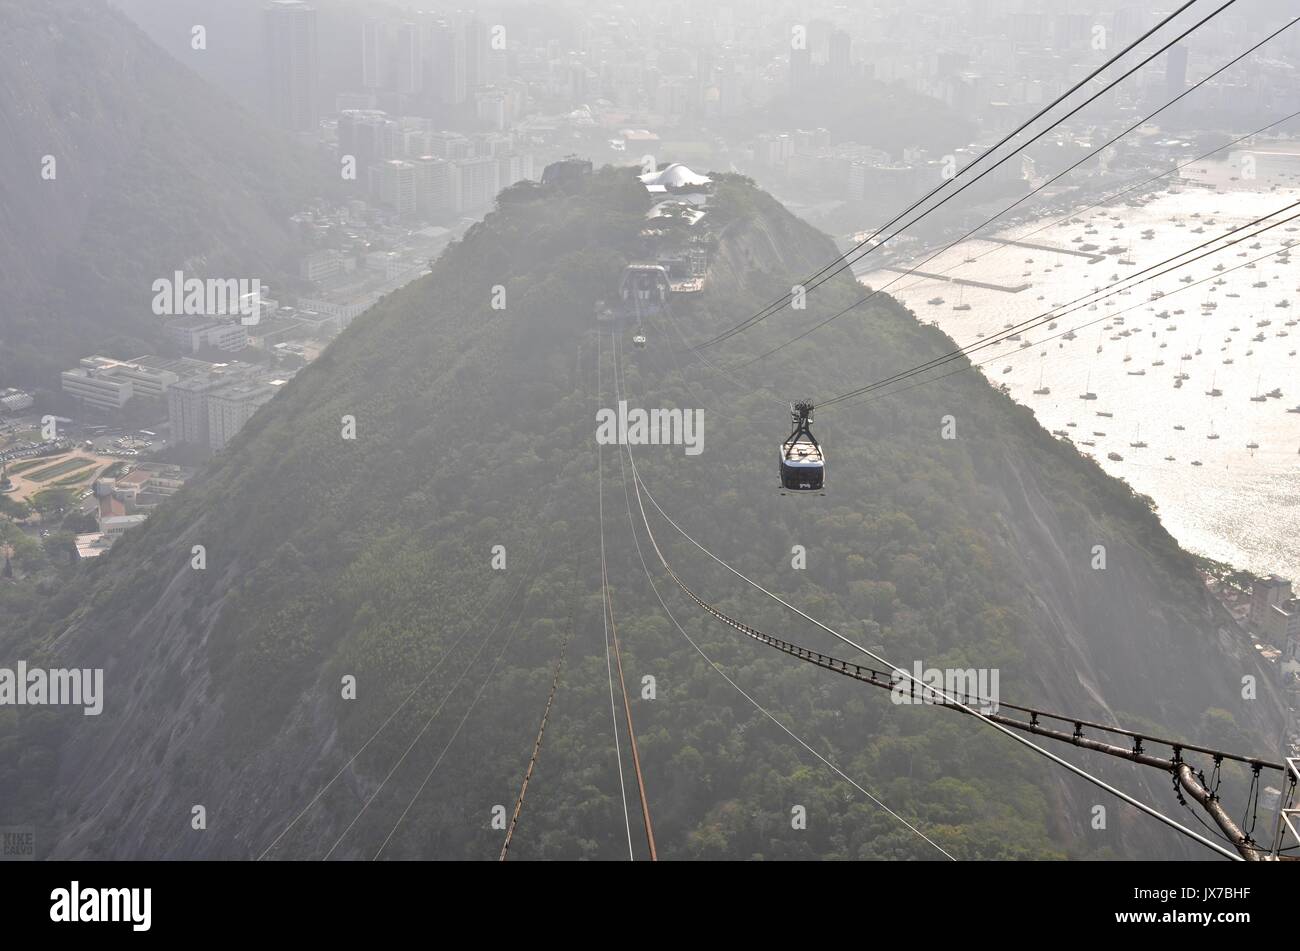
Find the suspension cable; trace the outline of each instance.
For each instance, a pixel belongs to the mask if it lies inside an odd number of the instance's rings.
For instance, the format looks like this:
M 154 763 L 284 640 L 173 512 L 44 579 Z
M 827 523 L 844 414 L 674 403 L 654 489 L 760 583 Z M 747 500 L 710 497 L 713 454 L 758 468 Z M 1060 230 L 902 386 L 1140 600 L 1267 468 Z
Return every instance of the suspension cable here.
M 1009 339 L 1015 335 L 1095 304 L 1192 264 L 1300 218 L 1300 214 L 1273 222 L 1252 233 L 1240 236 L 1217 248 L 1211 248 L 1196 256 L 1184 261 L 1177 260 L 1247 228 L 1253 227 L 1272 217 L 1300 206 L 1297 201 L 1182 251 L 1124 278 L 1006 328 L 989 338 L 961 346 L 954 350 L 908 369 L 833 397 L 818 401 L 818 408 L 830 406 L 904 380 Z M 1168 266 L 1165 271 L 1147 273 Z
M 826 766 L 856 789 L 877 806 L 952 861 L 958 860 L 903 817 L 895 812 L 835 764 L 800 737 L 765 708 L 720 668 L 685 630 L 667 605 L 650 572 L 641 547 L 628 493 L 626 471 L 623 466 L 623 457 L 620 452 L 620 468 L 623 473 L 623 487 L 629 523 L 639 560 L 653 592 L 672 623 L 703 660 L 759 711 Z M 649 539 L 665 568 L 672 573 L 647 522 L 646 529 Z M 616 394 L 621 388 L 619 384 L 619 358 L 615 349 L 615 370 Z M 638 503 L 640 506 L 639 488 L 633 481 L 638 493 Z
M 936 382 L 980 367 L 997 360 L 1014 358 L 1014 352 L 994 354 L 982 360 L 970 362 L 966 365 L 937 376 L 919 380 L 898 388 L 885 391 L 865 399 L 860 398 L 841 405 L 863 405 L 882 399 L 898 395 L 914 388 Z M 1059 338 L 1075 330 L 1082 329 L 1130 312 L 1142 306 L 1141 302 L 1071 327 L 1045 338 L 1041 342 L 1046 343 Z M 1278 249 L 1248 260 L 1225 270 L 1221 274 L 1228 274 L 1286 252 L 1290 247 L 1285 245 Z M 1207 277 L 1171 290 L 1164 296 L 1169 296 L 1201 285 L 1214 279 L 1214 275 Z
M 365 800 L 357 813 L 335 840 L 321 860 L 328 860 L 369 807 L 424 735 L 468 674 L 475 666 L 490 640 L 501 627 L 501 623 L 510 605 L 521 590 L 525 581 L 545 548 L 539 547 L 529 571 L 522 576 L 504 605 L 496 623 L 475 652 L 469 662 L 416 734 L 377 786 Z
M 606 561 L 602 557 L 602 571 L 609 625 L 613 640 L 615 657 L 620 687 L 624 701 L 625 719 L 639 794 L 645 832 L 651 861 L 657 861 L 657 848 L 654 836 L 653 827 L 639 755 L 639 751 L 621 657 L 621 651 L 614 614 L 612 594 L 609 589 Z M 617 394 L 618 357 L 615 340 L 614 358 L 615 390 Z M 600 349 L 599 337 L 596 343 Z
M 629 815 L 617 718 L 614 701 L 613 674 L 611 659 L 609 629 L 610 620 L 606 563 L 603 499 L 603 457 L 601 443 L 597 439 L 598 507 L 601 567 L 602 616 L 605 638 L 605 648 L 613 735 L 618 767 L 618 774 L 625 825 L 629 862 L 635 859 L 632 844 Z M 597 328 L 596 345 L 597 352 L 596 367 L 597 376 L 596 399 L 598 402 L 602 391 L 600 369 L 603 356 L 599 333 Z
M 950 704 L 960 709 L 1096 786 L 1113 795 L 1188 837 L 1234 861 L 1243 861 L 1242 856 L 1230 851 L 1105 781 L 996 722 L 989 716 L 954 698 L 940 688 L 931 687 L 922 683 L 910 673 L 895 666 L 876 653 L 822 623 L 759 584 L 714 554 L 697 541 L 670 517 L 658 503 L 640 478 L 636 467 L 634 454 L 629 449 L 628 456 L 633 472 L 633 477 L 652 504 L 674 529 L 708 557 L 770 598 L 829 634 L 892 670 L 896 670 L 924 690 L 929 690 Z
M 1117 141 L 1140 127 L 1231 67 L 1300 21 L 1299 17 L 1292 20 L 1225 64 L 1201 79 L 1166 103 L 1128 127 L 1088 154 L 1052 177 L 1041 183 L 985 221 L 893 278 L 880 288 L 874 288 L 854 303 L 828 317 L 792 338 L 737 366 L 736 370 L 759 361 L 806 337 L 888 289 L 898 282 L 913 274 L 930 261 L 993 224 L 1000 218 L 1064 176 L 1107 149 Z
M 1241 135 L 1196 157 L 1181 162 L 1160 173 L 1129 185 L 1121 190 L 1113 192 L 1086 205 L 1072 209 L 1060 217 L 1041 224 L 1028 231 L 1015 236 L 1015 241 L 1022 242 L 1053 227 L 1065 225 L 1073 219 L 1099 208 L 1111 204 L 1126 195 L 1150 185 L 1206 160 L 1221 152 L 1300 116 L 1298 110 L 1247 133 Z M 1010 245 L 996 244 L 970 258 L 944 268 L 936 274 L 946 275 L 992 254 L 1005 253 L 1013 249 Z M 906 291 L 931 279 L 923 276 L 900 291 Z M 940 249 L 940 253 L 955 247 L 955 242 Z M 893 285 L 892 281 L 879 290 L 884 290 Z M 971 231 L 967 238 L 976 233 Z M 749 362 L 738 365 L 746 366 Z
M 1240 846 L 1242 854 L 1238 855 L 1224 849 L 1190 829 L 1098 778 L 1037 745 L 1011 732 L 997 722 L 1001 718 L 996 716 L 992 717 L 971 709 L 964 700 L 956 700 L 941 690 L 935 690 L 922 686 L 922 690 L 930 689 L 934 693 L 942 697 L 945 705 L 954 707 L 974 717 L 984 720 L 990 725 L 1037 752 L 1141 810 L 1196 841 L 1234 860 L 1259 857 L 1247 838 Z M 760 586 L 712 554 L 684 531 L 662 508 L 646 488 L 646 493 L 652 503 L 677 531 L 712 558 L 749 583 L 784 605 L 835 636 L 888 666 L 888 662 L 822 624 Z M 1167 770 L 1171 766 L 1164 761 L 1155 760 L 1142 754 L 1142 738 L 1135 735 L 1134 750 L 1125 752 L 1119 748 L 1081 738 L 1079 732 L 1082 728 L 1082 723 L 1075 723 L 1075 736 L 1069 737 L 1076 745 L 1098 750 L 1142 762 L 1146 765 L 1159 765 Z M 753 630 L 720 614 L 696 596 L 667 563 L 662 551 L 658 552 L 665 568 L 676 583 L 694 600 L 702 607 L 727 622 L 753 636 Z M 640 501 L 640 489 L 645 488 L 636 469 L 635 459 L 630 447 L 626 450 L 633 470 L 634 482 L 638 489 L 638 502 L 641 506 L 643 519 L 646 523 L 646 530 L 653 544 L 658 547 L 644 510 L 644 505 Z M 1008 721 L 1012 727 L 1023 729 L 1056 739 L 1064 735 L 1039 727 L 1037 723 L 1037 713 L 1031 716 L 1031 724 L 1025 725 L 1013 720 Z M 1178 779 L 1186 783 L 1188 788 L 1199 795 L 1205 791 L 1196 785 L 1195 776 L 1186 781 L 1180 774 Z M 1225 817 L 1223 819 L 1227 824 L 1223 828 L 1234 833 L 1239 840 L 1244 839 L 1239 831 L 1232 827 L 1231 820 Z M 615 342 L 615 379 L 616 393 L 618 388 L 617 342 Z M 1172 744 L 1175 750 L 1175 766 L 1184 744 Z M 897 672 L 913 681 L 913 692 L 918 681 L 905 671 L 900 670 Z M 1112 727 L 1103 726 L 1100 728 L 1120 733 L 1128 732 Z M 813 654 L 801 648 L 794 648 L 793 652 L 798 656 L 800 651 L 806 654 Z M 1218 822 L 1221 818 L 1213 807 L 1208 807 Z M 840 661 L 840 668 L 847 668 L 847 662 Z M 830 669 L 838 669 L 834 666 L 830 665 Z M 1157 739 L 1151 742 L 1164 742 Z M 1242 758 L 1229 754 L 1233 758 Z
M 573 581 L 571 585 L 569 625 L 561 645 L 561 650 L 557 660 L 552 681 L 537 735 L 498 860 L 504 863 L 507 859 L 507 854 L 519 822 L 528 788 L 539 759 L 545 730 L 556 695 L 571 639 L 575 628 L 578 572 L 575 564 Z
M 502 660 L 508 651 L 523 620 L 527 604 L 526 598 L 498 654 L 492 663 L 478 689 L 450 737 L 446 742 L 408 803 L 373 856 L 371 861 L 378 860 L 421 795 L 468 720 Z
M 996 144 L 882 226 L 849 251 L 839 256 L 804 282 L 805 290 L 813 289 L 928 215 L 997 168 L 1178 42 L 1234 4 L 1237 0 L 1230 0 L 1157 50 L 1062 117 L 1056 120 L 985 170 L 876 244 L 871 243 L 885 230 L 893 226 L 973 167 L 1098 76 L 1137 46 L 1191 6 L 1194 0 L 1189 0 L 1085 77 Z M 793 298 L 792 291 L 724 332 L 699 345 L 700 349 L 709 347 L 751 327 L 784 308 Z
M 258 856 L 256 862 L 265 859 L 276 847 L 281 840 L 316 804 L 334 784 L 356 761 L 361 755 L 430 680 L 473 630 L 486 611 L 489 600 L 485 598 L 478 601 L 478 609 L 451 647 L 442 653 L 438 660 L 424 675 L 397 706 L 350 757 L 318 791 L 308 803 Z M 514 591 L 501 603 L 501 611 L 504 611 L 514 596 Z M 540 551 L 534 553 L 534 564 Z
M 639 750 L 632 718 L 629 695 L 626 686 L 621 659 L 621 655 L 613 609 L 613 600 L 612 595 L 607 596 L 610 628 L 613 638 L 620 688 L 624 699 L 625 717 L 634 768 L 634 772 L 637 782 L 644 826 L 651 861 L 657 861 L 657 850 L 644 779 L 639 756 Z

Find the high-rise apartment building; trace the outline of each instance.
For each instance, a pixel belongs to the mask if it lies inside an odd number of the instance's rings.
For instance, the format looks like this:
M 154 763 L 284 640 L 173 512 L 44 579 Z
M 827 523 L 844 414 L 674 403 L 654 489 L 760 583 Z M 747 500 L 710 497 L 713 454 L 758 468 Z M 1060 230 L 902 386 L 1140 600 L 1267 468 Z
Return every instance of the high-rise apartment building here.
M 466 101 L 468 88 L 467 81 L 465 40 L 462 32 L 453 25 L 445 22 L 439 22 L 432 25 L 429 36 L 430 46 L 430 56 L 429 71 L 433 94 L 438 102 L 444 105 L 458 105 Z
M 371 18 L 364 21 L 362 28 L 362 86 L 368 90 L 376 90 L 383 87 L 385 78 L 384 61 L 384 22 L 378 19 Z
M 371 193 L 378 201 L 394 210 L 401 217 L 411 217 L 417 212 L 417 166 L 411 162 L 394 159 L 371 166 Z
M 482 209 L 490 206 L 500 190 L 500 169 L 497 159 L 489 157 L 468 159 L 457 163 L 460 174 L 460 204 L 462 209 Z
M 434 217 L 453 213 L 459 210 L 458 200 L 460 183 L 458 170 L 455 165 L 436 156 L 426 155 L 413 160 L 416 178 L 416 196 L 418 212 L 424 217 Z
M 394 157 L 394 137 L 393 124 L 386 113 L 378 110 L 344 110 L 338 119 L 338 143 L 340 156 L 352 155 L 355 159 L 357 169 L 362 172 L 372 164 Z
M 423 87 L 424 71 L 420 30 L 416 23 L 406 22 L 398 25 L 396 32 L 395 66 L 395 83 L 397 93 L 405 95 L 413 95 L 420 92 Z
M 269 102 L 273 118 L 282 127 L 291 131 L 310 132 L 316 129 L 319 118 L 319 89 L 316 10 L 302 0 L 272 0 L 265 12 L 267 47 L 266 59 L 269 76 Z
M 1186 90 L 1188 63 L 1188 47 L 1182 44 L 1176 44 L 1168 51 L 1166 63 L 1166 97 L 1172 98 L 1182 94 Z

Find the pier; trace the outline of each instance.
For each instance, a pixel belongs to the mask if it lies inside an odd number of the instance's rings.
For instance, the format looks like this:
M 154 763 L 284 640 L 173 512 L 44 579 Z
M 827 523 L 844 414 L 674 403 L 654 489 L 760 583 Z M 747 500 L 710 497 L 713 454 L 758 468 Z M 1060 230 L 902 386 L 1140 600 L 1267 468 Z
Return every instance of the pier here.
M 883 269 L 894 273 L 905 274 L 922 278 L 1008 293 L 1019 293 L 1033 286 L 1028 282 L 1015 285 L 1004 285 L 965 278 L 955 277 L 951 275 L 928 272 L 899 267 L 887 267 Z
M 1105 259 L 1105 254 L 1097 252 L 1091 252 L 1011 239 L 996 237 L 988 237 L 979 239 L 999 244 L 1018 247 L 1037 251 L 1069 255 L 1088 259 L 1089 263 L 1095 263 Z

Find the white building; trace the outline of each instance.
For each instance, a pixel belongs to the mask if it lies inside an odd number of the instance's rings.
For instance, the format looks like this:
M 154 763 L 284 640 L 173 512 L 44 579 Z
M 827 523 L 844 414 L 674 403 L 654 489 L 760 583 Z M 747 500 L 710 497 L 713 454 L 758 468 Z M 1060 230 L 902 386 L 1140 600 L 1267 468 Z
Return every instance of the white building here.
M 345 256 L 339 251 L 332 249 L 326 249 L 311 253 L 304 257 L 300 263 L 299 271 L 302 278 L 313 283 L 321 283 L 344 272 L 345 268 Z
M 248 333 L 243 324 L 236 321 L 225 321 L 202 317 L 188 317 L 172 320 L 164 325 L 165 333 L 184 351 L 193 353 L 206 346 L 229 352 L 236 352 L 248 346 Z
M 458 211 L 460 179 L 459 172 L 455 165 L 435 155 L 426 155 L 413 160 L 415 171 L 417 208 L 420 214 L 427 217 L 450 214 Z
M 498 189 L 504 189 L 524 180 L 532 180 L 534 176 L 533 156 L 529 153 L 520 153 L 514 152 L 498 156 Z
M 1300 637 L 1300 599 L 1290 599 L 1284 602 L 1270 606 L 1261 626 L 1271 642 L 1277 646 L 1284 647 L 1290 642 Z
M 711 185 L 713 181 L 706 176 L 695 173 L 682 163 L 673 163 L 658 171 L 641 175 L 640 180 L 650 193 L 660 193 L 690 189 L 701 189 Z
M 85 560 L 98 557 L 109 549 L 111 542 L 103 532 L 77 534 L 75 538 L 75 544 L 78 560 Z
M 126 515 L 105 516 L 100 519 L 100 526 L 103 536 L 111 542 L 115 541 L 127 530 L 143 523 L 147 518 L 147 514 L 139 513 L 138 514 Z
M 81 359 L 79 367 L 61 373 L 61 385 L 64 392 L 77 399 L 84 407 L 107 411 L 120 409 L 133 397 L 157 400 L 163 399 L 169 386 L 180 379 L 176 372 L 143 363 L 144 358 L 128 361 L 121 361 L 97 355 Z
M 34 405 L 34 398 L 26 392 L 12 388 L 7 388 L 0 392 L 0 411 L 12 414 L 20 412 Z
M 261 406 L 273 398 L 286 381 L 281 378 L 267 382 L 241 382 L 217 389 L 207 394 L 208 428 L 209 447 L 214 451 L 222 450 Z
M 370 192 L 376 200 L 393 210 L 401 217 L 411 217 L 417 212 L 417 168 L 414 163 L 402 160 L 395 159 L 370 166 Z
M 477 210 L 490 206 L 500 189 L 500 169 L 497 159 L 489 157 L 469 159 L 456 163 L 460 174 L 460 211 Z
M 212 364 L 180 381 L 168 389 L 168 414 L 173 442 L 206 445 L 218 450 L 224 447 L 257 407 L 272 397 L 285 380 L 277 379 L 267 380 L 268 370 L 257 365 L 233 362 L 229 364 Z

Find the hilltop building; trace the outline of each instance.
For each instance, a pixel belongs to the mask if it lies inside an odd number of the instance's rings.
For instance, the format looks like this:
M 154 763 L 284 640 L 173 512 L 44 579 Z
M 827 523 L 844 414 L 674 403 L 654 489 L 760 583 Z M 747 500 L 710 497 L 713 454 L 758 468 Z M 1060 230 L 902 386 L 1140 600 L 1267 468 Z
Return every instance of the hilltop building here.
M 651 194 L 688 190 L 702 190 L 712 185 L 712 180 L 706 176 L 697 174 L 681 163 L 673 163 L 655 172 L 640 175 L 640 181 Z

